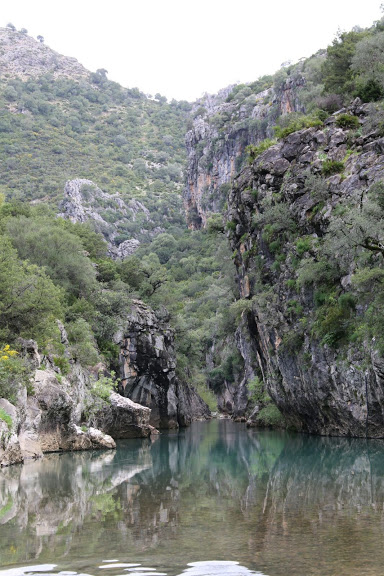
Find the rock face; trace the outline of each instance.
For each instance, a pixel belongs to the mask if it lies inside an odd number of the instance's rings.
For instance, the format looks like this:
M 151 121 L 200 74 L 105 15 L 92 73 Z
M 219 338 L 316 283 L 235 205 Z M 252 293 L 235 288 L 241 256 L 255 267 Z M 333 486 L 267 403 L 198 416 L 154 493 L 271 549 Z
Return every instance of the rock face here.
M 65 197 L 60 206 L 61 211 L 58 216 L 80 223 L 91 221 L 96 230 L 103 234 L 108 244 L 108 252 L 111 257 L 122 259 L 134 253 L 140 244 L 139 239 L 131 238 L 119 243 L 117 239 L 119 232 L 119 226 L 128 218 L 135 220 L 138 214 L 148 222 L 150 221 L 149 212 L 142 203 L 134 199 L 126 202 L 117 194 L 109 194 L 102 191 L 94 182 L 84 179 L 74 179 L 65 183 Z M 115 220 L 113 224 L 103 218 L 107 207 L 109 214 L 114 214 Z
M 216 95 L 207 95 L 196 103 L 192 112 L 195 116 L 192 129 L 186 134 L 186 145 L 188 157 L 187 182 L 184 191 L 184 203 L 189 225 L 194 230 L 205 226 L 208 213 L 222 212 L 227 194 L 226 187 L 237 173 L 246 158 L 245 148 L 250 144 L 256 144 L 265 138 L 273 136 L 272 126 L 276 123 L 277 116 L 304 110 L 297 96 L 297 89 L 305 82 L 301 76 L 294 80 L 289 78 L 278 90 L 271 87 L 256 94 L 252 93 L 240 100 L 228 98 L 232 90 L 233 86 L 221 91 Z
M 337 113 L 325 122 L 324 128 L 310 128 L 291 134 L 263 153 L 237 177 L 229 198 L 230 242 L 235 251 L 240 293 L 245 303 L 245 316 L 249 335 L 247 347 L 239 346 L 240 351 L 263 381 L 271 397 L 290 424 L 303 431 L 317 434 L 384 437 L 384 361 L 378 354 L 372 341 L 363 345 L 345 344 L 341 349 L 327 342 L 333 338 L 332 332 L 321 339 L 316 330 L 322 320 L 316 300 L 316 284 L 321 276 L 320 270 L 312 281 L 302 280 L 297 290 L 298 270 L 305 270 L 305 264 L 317 265 L 318 248 L 339 208 L 362 205 L 367 191 L 374 183 L 384 180 L 384 149 L 382 136 L 374 130 L 364 129 L 363 136 L 336 125 Z M 356 100 L 349 109 L 341 111 L 358 117 L 362 127 L 369 126 L 371 107 Z M 334 280 L 335 294 L 351 294 L 351 277 L 356 265 L 351 257 L 348 274 Z M 324 160 L 343 163 L 343 174 L 324 175 Z M 364 313 L 364 306 L 356 308 L 356 314 Z M 346 321 L 344 316 L 337 325 L 338 330 Z M 272 221 L 265 219 L 268 209 Z
M 19 393 L 16 407 L 4 399 L 0 399 L 0 407 L 10 416 L 12 424 L 8 426 L 6 422 L 0 419 L 0 466 L 5 466 L 23 461 L 30 458 L 37 458 L 48 452 L 69 451 L 96 449 L 115 448 L 115 438 L 149 437 L 153 429 L 149 424 L 150 410 L 112 392 L 108 403 L 92 392 L 91 375 L 78 364 L 73 365 L 69 375 L 65 378 L 45 357 L 47 368 L 41 369 L 39 364 L 40 360 L 36 345 L 27 340 L 25 348 L 34 353 L 32 363 L 39 363 L 34 373 L 33 394 L 27 396 L 26 388 L 21 387 Z
M 150 423 L 156 427 L 165 428 L 175 428 L 188 425 L 193 419 L 210 417 L 210 410 L 193 388 L 186 383 L 181 383 L 175 373 L 176 364 L 173 340 L 174 335 L 167 322 L 158 319 L 154 312 L 140 301 L 135 300 L 126 327 L 120 339 L 121 394 L 142 405 L 151 409 Z

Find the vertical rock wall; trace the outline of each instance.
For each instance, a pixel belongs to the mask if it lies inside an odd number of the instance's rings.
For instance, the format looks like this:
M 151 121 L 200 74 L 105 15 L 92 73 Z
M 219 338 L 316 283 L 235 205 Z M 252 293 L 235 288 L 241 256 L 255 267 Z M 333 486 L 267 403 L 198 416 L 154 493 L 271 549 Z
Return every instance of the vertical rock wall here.
M 209 408 L 190 385 L 180 382 L 175 373 L 176 363 L 174 345 L 174 334 L 166 321 L 160 320 L 150 308 L 140 301 L 135 300 L 120 342 L 120 348 L 121 384 L 120 393 L 138 403 L 151 409 L 151 425 L 162 428 L 175 428 L 188 425 L 193 419 L 202 418 L 208 418 L 210 414 Z

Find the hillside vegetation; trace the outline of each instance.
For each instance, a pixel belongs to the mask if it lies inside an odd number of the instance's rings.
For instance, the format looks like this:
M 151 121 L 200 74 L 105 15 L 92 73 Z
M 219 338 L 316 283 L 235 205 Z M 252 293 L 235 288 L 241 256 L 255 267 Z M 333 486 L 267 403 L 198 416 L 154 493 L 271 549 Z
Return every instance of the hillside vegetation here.
M 366 142 L 358 140 L 373 131 L 379 138 L 383 127 L 384 65 L 384 24 L 380 21 L 369 29 L 341 33 L 327 50 L 247 85 L 234 86 L 213 97 L 208 95 L 194 104 L 147 97 L 136 88 L 126 89 L 108 80 L 106 70 L 90 73 L 44 47 L 44 56 L 50 64 L 41 74 L 41 45 L 13 29 L 0 29 L 0 57 L 4 57 L 0 81 L 0 148 L 2 204 L 0 208 L 0 343 L 17 347 L 17 337 L 34 338 L 64 372 L 68 367 L 56 319 L 64 321 L 72 348 L 72 359 L 91 367 L 102 360 L 115 369 L 117 354 L 112 337 L 124 320 L 131 298 L 140 297 L 162 314 L 166 306 L 176 331 L 179 376 L 197 385 L 207 399 L 212 389 L 229 411 L 247 415 L 255 404 L 268 408 L 270 403 L 256 359 L 247 355 L 242 332 L 251 304 L 242 284 L 236 286 L 234 262 L 245 267 L 252 263 L 263 271 L 251 232 L 233 217 L 223 224 L 233 176 L 250 162 L 256 162 L 295 131 L 321 129 L 329 116 L 357 97 L 368 104 L 364 122 L 346 109 L 337 116 L 338 127 L 347 134 L 344 156 L 318 158 L 321 165 L 317 174 L 304 176 L 306 190 L 316 198 L 310 217 L 314 227 L 298 232 L 287 203 L 274 189 L 272 197 L 249 188 L 260 215 L 254 215 L 253 226 L 263 226 L 262 241 L 268 244 L 268 274 L 262 277 L 270 292 L 272 311 L 278 271 L 290 269 L 286 280 L 291 292 L 284 314 L 300 320 L 303 305 L 298 295 L 309 284 L 318 284 L 312 334 L 325 346 L 338 346 L 380 333 L 381 291 L 366 304 L 364 320 L 356 322 L 356 295 L 345 297 L 332 276 L 335 263 L 357 258 L 361 269 L 358 286 L 370 285 L 369 292 L 381 284 L 380 192 L 370 192 L 363 212 L 341 201 L 334 225 L 371 227 L 375 233 L 363 252 L 352 251 L 336 233 L 333 243 L 323 242 L 316 218 L 326 210 L 329 192 L 326 180 L 334 174 L 343 180 L 349 156 L 360 154 Z M 77 178 L 89 179 L 107 193 L 119 195 L 126 203 L 135 197 L 149 210 L 150 222 L 143 214 L 120 221 L 116 243 L 136 237 L 142 243 L 135 254 L 121 261 L 109 259 L 104 238 L 96 232 L 92 223 L 72 222 L 56 217 L 66 181 Z M 16 354 L 0 361 L 0 395 L 11 395 L 13 376 L 24 369 Z M 9 64 L 9 53 L 18 53 L 26 41 L 33 56 L 29 68 Z M 115 222 L 119 215 L 107 205 L 99 205 L 99 213 L 106 222 Z M 183 209 L 182 187 L 186 179 L 189 185 L 184 198 L 190 230 Z M 183 140 L 188 129 L 188 166 Z M 232 254 L 226 236 L 232 240 Z M 188 196 L 195 185 L 196 195 Z

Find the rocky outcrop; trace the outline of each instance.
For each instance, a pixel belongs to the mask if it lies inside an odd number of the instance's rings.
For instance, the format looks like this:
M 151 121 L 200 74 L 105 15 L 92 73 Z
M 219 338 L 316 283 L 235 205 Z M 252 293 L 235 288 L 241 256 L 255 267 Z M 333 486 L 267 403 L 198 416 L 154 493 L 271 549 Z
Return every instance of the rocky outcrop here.
M 372 108 L 356 100 L 352 106 L 330 117 L 322 128 L 309 128 L 291 134 L 262 154 L 237 177 L 229 198 L 230 242 L 236 254 L 235 261 L 250 339 L 250 348 L 239 347 L 245 358 L 250 359 L 256 373 L 263 381 L 270 395 L 290 425 L 309 433 L 374 437 L 384 437 L 384 393 L 383 360 L 375 349 L 375 341 L 357 345 L 350 341 L 338 343 L 350 316 L 341 308 L 343 300 L 355 302 L 351 278 L 357 266 L 352 255 L 343 263 L 343 251 L 336 247 L 320 260 L 320 247 L 330 245 L 325 243 L 332 225 L 333 234 L 337 233 L 337 215 L 351 207 L 364 205 L 368 191 L 373 184 L 384 179 L 384 149 L 380 132 L 370 128 Z M 364 135 L 335 121 L 341 112 L 357 116 Z M 323 309 L 318 289 L 321 283 L 332 288 L 335 300 Z M 318 263 L 327 268 L 332 257 L 335 261 L 333 276 L 325 281 Z M 312 280 L 302 276 L 311 264 L 316 268 Z M 324 166 L 333 166 L 344 171 L 328 176 Z M 357 304 L 354 314 L 358 316 L 364 313 L 364 305 Z M 339 311 L 340 319 L 335 321 L 331 314 Z M 344 222 L 345 234 L 349 234 L 348 222 Z
M 119 242 L 118 237 L 121 225 L 128 219 L 135 221 L 138 214 L 148 222 L 150 222 L 149 212 L 143 204 L 135 199 L 125 202 L 118 193 L 114 194 L 105 193 L 92 181 L 84 179 L 75 179 L 66 182 L 64 191 L 65 197 L 61 203 L 59 217 L 82 223 L 90 221 L 97 231 L 103 235 L 108 244 L 108 254 L 113 258 L 123 259 L 133 254 L 141 243 L 138 239 L 132 238 Z M 108 211 L 108 221 L 103 218 Z M 110 221 L 112 214 L 115 222 Z
M 61 55 L 42 43 L 25 34 L 18 32 L 7 27 L 8 28 L 0 28 L 0 76 L 2 71 L 24 79 L 40 76 L 49 73 L 56 77 L 62 76 L 81 79 L 89 76 L 89 72 L 74 58 L 66 57 Z
M 215 96 L 207 95 L 195 104 L 192 112 L 195 116 L 193 126 L 186 136 L 186 145 L 188 157 L 187 180 L 184 192 L 184 201 L 189 227 L 193 229 L 205 227 L 208 214 L 222 211 L 227 195 L 227 187 L 246 159 L 245 149 L 250 144 L 255 144 L 267 137 L 273 136 L 273 127 L 278 116 L 304 110 L 297 95 L 297 89 L 304 83 L 304 79 L 300 76 L 283 83 L 280 89 L 270 87 L 255 94 L 249 87 L 242 98 L 229 99 L 233 86 L 221 91 Z
M 176 361 L 174 347 L 174 334 L 166 320 L 160 320 L 151 309 L 140 301 L 135 300 L 124 331 L 117 338 L 120 343 L 120 370 L 121 386 L 120 391 L 122 395 L 151 409 L 150 423 L 156 427 L 165 428 L 175 428 L 188 425 L 193 419 L 210 417 L 210 411 L 208 407 L 189 384 L 180 381 L 176 375 Z
M 114 438 L 123 439 L 141 437 L 147 437 L 151 435 L 152 427 L 149 423 L 150 421 L 151 409 L 136 403 L 131 400 L 116 393 L 112 392 L 110 396 L 110 403 L 97 412 L 93 420 L 101 430 Z
M 94 392 L 90 373 L 77 364 L 72 365 L 70 373 L 66 377 L 45 358 L 46 367 L 42 370 L 36 344 L 32 341 L 24 341 L 26 350 L 33 355 L 30 362 L 38 366 L 33 372 L 33 393 L 28 395 L 25 387 L 20 387 L 16 406 L 4 399 L 0 399 L 0 406 L 10 418 L 11 425 L 0 418 L 0 466 L 5 466 L 33 458 L 38 458 L 49 452 L 73 451 L 93 449 L 108 449 L 115 448 L 115 438 L 149 437 L 154 428 L 149 424 L 150 410 L 112 392 L 108 401 L 104 400 Z

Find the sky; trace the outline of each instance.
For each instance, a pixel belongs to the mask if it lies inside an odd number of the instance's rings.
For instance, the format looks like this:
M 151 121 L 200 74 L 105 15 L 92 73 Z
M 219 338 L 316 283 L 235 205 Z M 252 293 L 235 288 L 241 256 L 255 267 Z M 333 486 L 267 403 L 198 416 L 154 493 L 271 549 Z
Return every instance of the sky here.
M 30 36 L 42 35 L 47 45 L 61 54 L 74 57 L 91 71 L 102 68 L 108 70 L 108 78 L 126 87 L 136 87 L 148 94 L 160 93 L 170 99 L 194 101 L 205 93 L 216 93 L 219 89 L 238 82 L 250 82 L 265 74 L 272 74 L 285 62 L 307 57 L 330 44 L 339 29 L 347 31 L 356 26 L 367 27 L 381 17 L 380 0 L 365 0 L 361 2 L 346 0 L 237 0 L 102 0 L 0 0 L 0 27 L 12 22 L 17 29 L 26 28 Z

